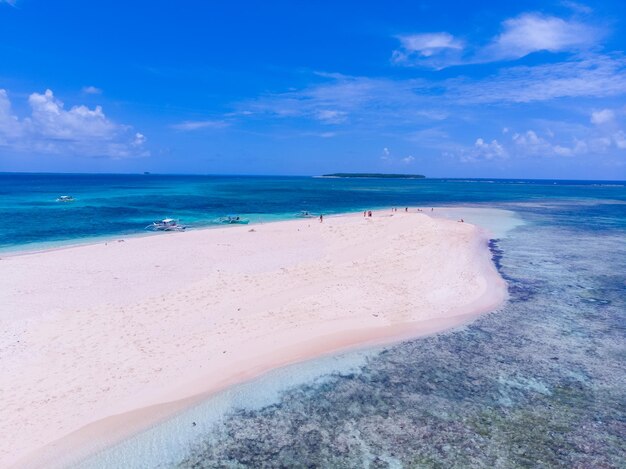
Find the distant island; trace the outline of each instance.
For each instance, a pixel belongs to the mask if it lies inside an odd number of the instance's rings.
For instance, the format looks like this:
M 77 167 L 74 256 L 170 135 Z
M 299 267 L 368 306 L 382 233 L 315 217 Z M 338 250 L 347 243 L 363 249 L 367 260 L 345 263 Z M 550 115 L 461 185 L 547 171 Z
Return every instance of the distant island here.
M 396 174 L 374 173 L 334 173 L 330 174 L 325 174 L 321 177 L 346 178 L 377 178 L 400 179 L 418 179 L 425 178 L 425 175 L 409 174 Z

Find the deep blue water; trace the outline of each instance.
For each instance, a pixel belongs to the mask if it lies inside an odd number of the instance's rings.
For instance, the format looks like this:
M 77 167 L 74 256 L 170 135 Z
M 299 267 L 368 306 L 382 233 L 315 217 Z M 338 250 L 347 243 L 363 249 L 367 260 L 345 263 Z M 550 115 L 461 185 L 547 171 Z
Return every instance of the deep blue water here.
M 483 180 L 456 180 L 434 179 L 414 180 L 358 179 L 328 179 L 304 177 L 250 177 L 204 176 L 34 174 L 0 173 L 0 219 L 5 220 L 0 226 L 0 249 L 28 248 L 50 243 L 64 243 L 96 237 L 140 233 L 151 221 L 168 217 L 176 218 L 192 228 L 214 224 L 217 218 L 232 213 L 243 215 L 253 221 L 266 221 L 292 217 L 301 210 L 327 214 L 387 206 L 525 202 L 552 200 L 626 200 L 626 188 L 624 182 L 578 181 Z M 59 195 L 71 195 L 77 200 L 72 203 L 60 203 L 55 201 Z M 599 223 L 611 223 L 612 217 L 604 217 Z M 617 210 L 612 206 L 593 210 Z

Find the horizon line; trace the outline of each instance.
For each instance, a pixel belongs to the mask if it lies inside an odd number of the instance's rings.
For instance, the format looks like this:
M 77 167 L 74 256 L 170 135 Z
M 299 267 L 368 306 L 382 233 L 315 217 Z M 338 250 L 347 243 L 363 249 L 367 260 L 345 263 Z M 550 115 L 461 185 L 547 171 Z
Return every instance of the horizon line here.
M 108 172 L 58 172 L 44 171 L 40 172 L 28 171 L 0 171 L 0 175 L 63 175 L 91 175 L 95 176 L 99 175 L 120 176 L 187 176 L 210 177 L 276 177 L 287 178 L 291 177 L 296 178 L 323 178 L 323 174 L 298 175 L 264 174 L 209 173 L 166 173 L 144 172 L 122 172 L 118 173 Z M 489 180 L 512 181 L 560 181 L 583 182 L 617 182 L 626 183 L 626 179 L 579 179 L 557 178 L 527 178 L 522 177 L 518 178 L 510 177 L 465 177 L 461 176 L 455 177 L 434 177 L 424 176 L 421 180 Z M 396 174 L 394 173 L 378 173 L 381 174 Z

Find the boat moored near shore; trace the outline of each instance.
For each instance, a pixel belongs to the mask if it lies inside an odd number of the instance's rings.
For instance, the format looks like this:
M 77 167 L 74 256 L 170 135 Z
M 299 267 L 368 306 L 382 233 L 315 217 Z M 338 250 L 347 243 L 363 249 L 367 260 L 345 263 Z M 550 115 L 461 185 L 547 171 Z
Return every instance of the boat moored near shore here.
M 155 231 L 184 231 L 187 227 L 179 224 L 177 220 L 170 218 L 166 218 L 160 221 L 154 222 L 146 227 L 146 229 L 151 229 Z
M 224 217 L 222 217 L 218 220 L 220 223 L 227 224 L 248 224 L 250 220 L 241 217 L 238 215 L 228 215 Z

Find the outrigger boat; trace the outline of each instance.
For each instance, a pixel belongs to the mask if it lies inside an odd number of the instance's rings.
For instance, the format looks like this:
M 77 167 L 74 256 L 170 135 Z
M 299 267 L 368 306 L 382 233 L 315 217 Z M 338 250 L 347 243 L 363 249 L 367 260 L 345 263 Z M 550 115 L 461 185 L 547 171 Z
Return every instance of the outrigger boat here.
M 220 223 L 229 224 L 248 224 L 250 220 L 239 217 L 241 216 L 235 215 L 227 215 L 227 216 L 220 218 L 219 221 Z
M 146 229 L 151 229 L 155 231 L 184 231 L 186 228 L 186 226 L 178 224 L 178 220 L 167 218 L 157 222 L 154 222 L 146 227 Z
M 58 202 L 74 202 L 75 200 L 72 196 L 64 195 L 60 196 L 55 200 Z

